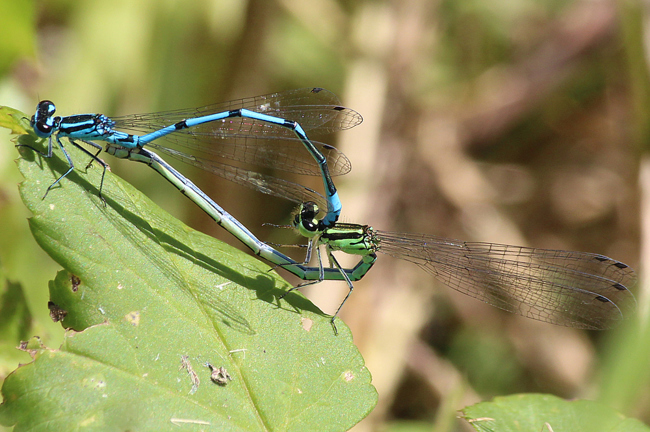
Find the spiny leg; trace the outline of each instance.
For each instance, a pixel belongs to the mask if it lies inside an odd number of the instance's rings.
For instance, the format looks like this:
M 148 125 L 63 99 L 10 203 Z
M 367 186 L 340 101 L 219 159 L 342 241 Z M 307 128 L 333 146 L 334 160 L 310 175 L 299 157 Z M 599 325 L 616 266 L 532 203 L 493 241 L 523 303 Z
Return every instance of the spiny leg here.
M 352 282 L 347 274 L 342 268 L 332 253 L 331 249 L 328 247 L 327 252 L 329 261 L 331 266 L 333 264 L 340 272 L 345 280 L 347 284 L 349 289 L 348 293 L 339 306 L 334 314 L 331 319 L 331 324 L 333 328 L 336 336 L 338 332 L 335 322 L 335 320 L 343 306 L 348 299 L 352 293 L 354 288 Z
M 74 170 L 74 164 L 71 158 L 57 135 L 55 138 L 58 145 L 62 151 L 67 160 L 69 165 L 69 169 L 62 175 L 53 182 L 47 189 L 45 193 L 42 198 L 44 200 L 52 188 L 56 185 L 71 172 Z M 48 157 L 52 157 L 52 147 L 51 143 L 52 137 L 50 137 L 50 141 L 48 151 Z

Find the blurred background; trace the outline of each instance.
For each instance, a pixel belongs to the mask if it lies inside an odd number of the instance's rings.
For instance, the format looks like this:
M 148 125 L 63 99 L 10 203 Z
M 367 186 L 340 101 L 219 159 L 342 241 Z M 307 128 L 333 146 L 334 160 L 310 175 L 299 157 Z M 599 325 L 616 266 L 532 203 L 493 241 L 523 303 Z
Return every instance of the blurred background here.
M 606 0 L 338 0 L 113 0 L 54 0 L 41 2 L 0 0 L 0 103 L 32 114 L 39 99 L 54 100 L 60 115 L 94 112 L 115 115 L 190 107 L 300 87 L 320 86 L 339 94 L 343 104 L 363 114 L 364 124 L 326 139 L 348 155 L 354 170 L 336 180 L 344 206 L 342 221 L 370 224 L 382 230 L 426 233 L 467 240 L 594 252 L 611 256 L 641 271 L 647 266 L 650 166 L 646 154 L 650 128 L 650 104 L 648 30 L 650 11 L 642 2 Z M 380 397 L 378 407 L 354 430 L 423 431 L 465 431 L 471 428 L 456 418 L 458 408 L 515 392 L 547 392 L 566 398 L 595 398 L 629 415 L 650 423 L 650 332 L 644 315 L 648 298 L 641 282 L 635 289 L 639 312 L 613 331 L 587 332 L 544 324 L 502 312 L 441 285 L 417 267 L 384 255 L 356 288 L 341 314 L 365 359 Z M 37 334 L 51 347 L 62 340 L 61 327 L 49 320 L 47 284 L 59 267 L 37 247 L 26 225 L 28 214 L 17 194 L 16 149 L 4 146 L 0 150 L 0 263 L 7 278 L 23 284 L 34 327 L 29 335 L 16 335 L 2 327 L 1 378 L 27 359 L 14 351 L 15 340 Z M 263 240 L 284 244 L 300 240 L 289 232 L 261 224 L 286 224 L 294 204 L 258 194 L 199 171 L 190 173 L 194 181 Z M 235 240 L 149 169 L 106 157 L 112 169 L 188 225 L 238 246 Z M 304 291 L 324 312 L 333 313 L 346 293 L 345 283 L 326 282 Z M 322 188 L 318 178 L 295 178 L 314 188 Z

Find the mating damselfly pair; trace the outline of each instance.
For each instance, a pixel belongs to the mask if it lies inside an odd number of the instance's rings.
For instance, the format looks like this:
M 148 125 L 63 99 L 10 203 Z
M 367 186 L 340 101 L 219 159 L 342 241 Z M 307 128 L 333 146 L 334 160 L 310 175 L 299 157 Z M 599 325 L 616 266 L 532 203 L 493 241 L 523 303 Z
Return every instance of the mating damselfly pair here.
M 312 141 L 307 134 L 347 129 L 358 125 L 362 119 L 356 111 L 343 107 L 335 95 L 318 87 L 277 93 L 191 109 L 109 118 L 100 114 L 84 114 L 65 117 L 55 116 L 55 104 L 42 100 L 30 122 L 38 137 L 49 139 L 47 153 L 32 149 L 49 158 L 55 141 L 68 161 L 69 169 L 46 189 L 45 195 L 75 168 L 61 140 L 67 138 L 106 170 L 106 164 L 97 157 L 103 148 L 92 141 L 106 141 L 105 151 L 117 157 L 147 163 L 256 254 L 306 281 L 289 291 L 325 280 L 341 280 L 347 282 L 350 291 L 332 317 L 332 324 L 353 289 L 353 282 L 362 278 L 374 264 L 379 251 L 414 263 L 450 287 L 502 309 L 545 322 L 586 329 L 606 329 L 627 316 L 636 305 L 629 288 L 635 281 L 634 271 L 627 265 L 602 255 L 596 254 L 453 240 L 429 235 L 386 232 L 362 225 L 337 222 L 342 206 L 331 175 L 346 174 L 350 169 L 349 160 L 332 146 Z M 309 239 L 307 259 L 299 263 L 262 241 L 150 148 L 248 187 L 299 203 L 300 209 L 292 221 L 293 228 Z M 226 160 L 243 162 L 294 173 L 321 176 L 325 190 L 325 197 L 305 186 L 231 165 Z M 361 256 L 354 268 L 343 268 L 333 255 L 336 251 Z M 330 264 L 326 267 L 321 263 L 321 245 L 325 250 Z M 313 251 L 317 252 L 317 266 L 308 266 Z M 175 148 L 160 145 L 163 139 L 173 143 Z M 86 151 L 81 142 L 95 148 L 96 152 Z M 318 217 L 322 208 L 325 216 Z

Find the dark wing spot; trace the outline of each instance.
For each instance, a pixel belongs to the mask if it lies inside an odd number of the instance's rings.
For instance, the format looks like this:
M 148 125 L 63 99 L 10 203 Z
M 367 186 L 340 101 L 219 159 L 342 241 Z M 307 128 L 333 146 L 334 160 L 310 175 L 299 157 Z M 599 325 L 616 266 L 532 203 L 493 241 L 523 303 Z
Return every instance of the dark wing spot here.
M 612 302 L 609 299 L 603 296 L 600 295 L 595 298 L 595 299 L 604 303 L 607 303 Z

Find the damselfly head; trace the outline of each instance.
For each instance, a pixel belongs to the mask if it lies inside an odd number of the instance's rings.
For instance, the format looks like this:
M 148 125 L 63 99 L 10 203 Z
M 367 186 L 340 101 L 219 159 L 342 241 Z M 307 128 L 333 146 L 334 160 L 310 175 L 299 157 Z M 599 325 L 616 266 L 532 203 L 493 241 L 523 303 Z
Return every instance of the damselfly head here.
M 313 237 L 321 232 L 321 221 L 317 219 L 318 214 L 320 211 L 318 206 L 316 203 L 308 201 L 301 204 L 294 215 L 292 222 L 293 227 L 303 236 L 309 238 Z
M 60 117 L 51 118 L 56 110 L 54 103 L 48 100 L 44 100 L 38 103 L 35 114 L 30 118 L 30 125 L 38 136 L 44 138 L 49 137 L 60 122 Z

